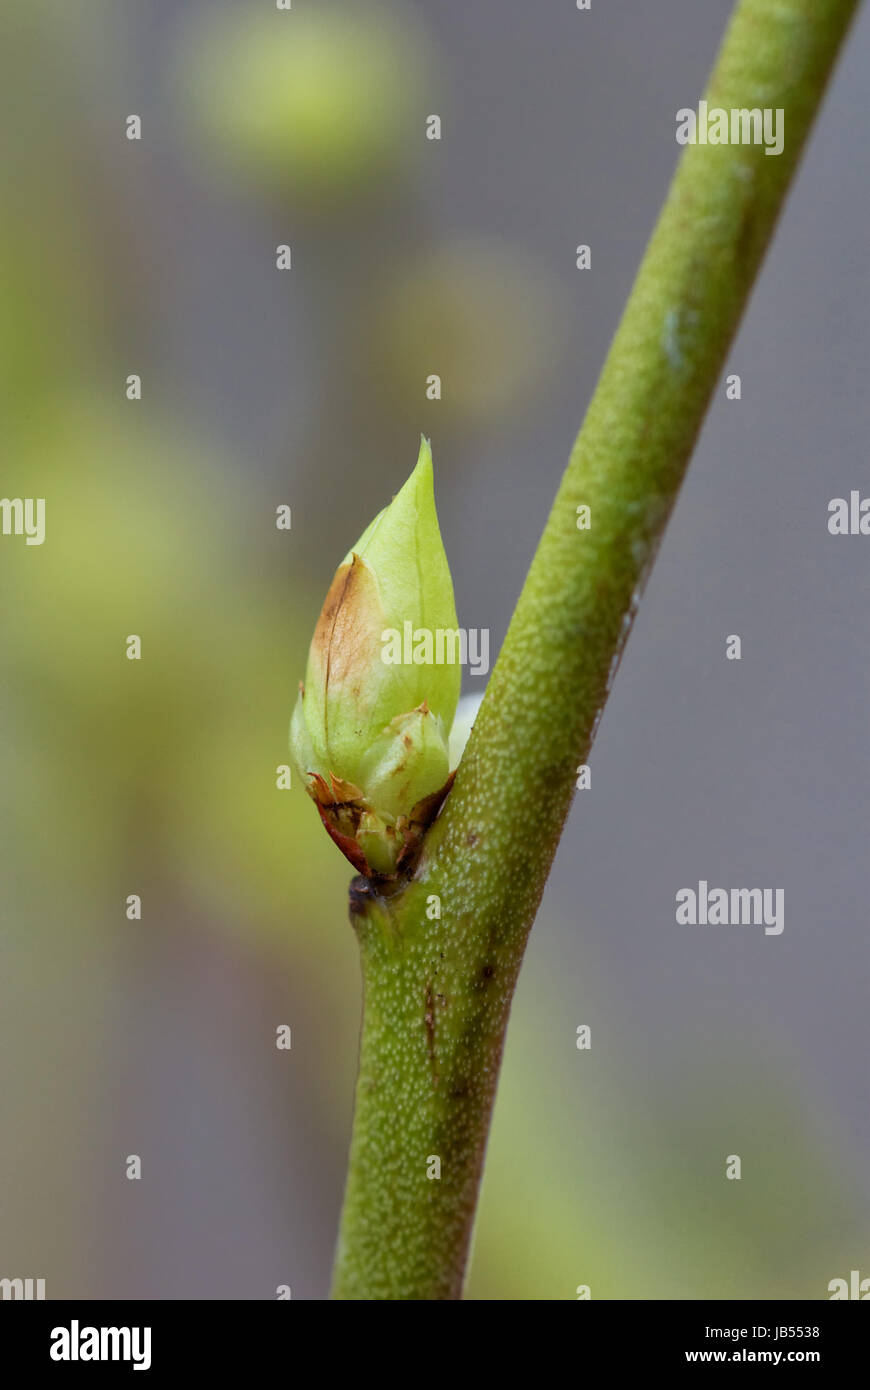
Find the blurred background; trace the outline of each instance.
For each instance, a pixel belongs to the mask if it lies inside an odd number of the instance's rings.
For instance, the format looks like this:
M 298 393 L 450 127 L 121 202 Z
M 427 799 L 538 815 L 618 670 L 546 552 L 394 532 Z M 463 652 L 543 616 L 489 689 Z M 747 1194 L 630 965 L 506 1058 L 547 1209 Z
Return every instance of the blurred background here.
M 571 3 L 441 0 L 206 4 L 183 0 L 30 0 L 0 13 L 0 89 L 4 106 L 0 238 L 0 441 L 3 496 L 46 497 L 45 545 L 0 537 L 2 854 L 0 876 L 0 1277 L 45 1277 L 47 1297 L 271 1299 L 284 1283 L 296 1299 L 326 1297 L 350 1129 L 360 1001 L 357 949 L 345 912 L 349 872 L 299 786 L 277 790 L 291 708 L 317 613 L 337 561 L 414 466 L 420 430 L 432 436 L 439 510 L 463 627 L 489 627 L 497 649 L 676 160 L 674 112 L 698 100 L 730 9 L 729 0 L 628 0 L 580 14 Z M 741 373 L 743 400 L 727 403 L 722 382 L 645 598 L 534 930 L 510 1025 L 469 1284 L 470 1299 L 572 1299 L 581 1283 L 597 1298 L 825 1298 L 831 1278 L 870 1273 L 867 884 L 868 541 L 827 534 L 827 500 L 868 484 L 866 80 L 870 27 L 865 11 L 851 37 L 727 370 Z M 677 927 L 673 895 L 703 877 L 713 885 L 784 887 L 785 932 Z M 742 1156 L 742 1181 L 725 1180 L 726 1155 Z M 724 660 L 730 633 L 742 636 L 743 661 Z M 142 661 L 125 659 L 127 635 L 142 637 Z M 142 375 L 142 401 L 126 400 L 129 374 Z M 124 138 L 127 115 L 141 116 L 142 140 Z M 277 1025 L 292 1027 L 292 1050 L 275 1049 Z M 577 244 L 591 245 L 591 270 L 575 269 Z M 441 142 L 424 138 L 431 113 L 442 116 Z M 287 243 L 293 269 L 276 271 L 276 246 Z M 142 1181 L 126 1179 L 129 1154 L 142 1157 Z M 426 399 L 428 374 L 441 375 L 442 399 Z M 592 1027 L 592 1050 L 576 1049 L 578 1025 Z M 142 921 L 127 920 L 129 894 L 141 895 Z M 281 504 L 293 508 L 290 532 L 274 525 Z

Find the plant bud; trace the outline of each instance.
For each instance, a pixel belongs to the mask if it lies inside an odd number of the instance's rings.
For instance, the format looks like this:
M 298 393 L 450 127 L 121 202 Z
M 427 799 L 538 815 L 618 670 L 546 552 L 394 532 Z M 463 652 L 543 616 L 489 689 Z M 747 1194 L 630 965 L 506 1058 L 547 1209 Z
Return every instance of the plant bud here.
M 429 443 L 423 438 L 416 468 L 389 506 L 378 514 L 340 565 L 330 587 L 312 639 L 305 678 L 291 722 L 291 749 L 326 827 L 356 868 L 369 876 L 390 877 L 410 865 L 424 833 L 449 789 L 448 739 L 458 699 L 462 673 L 458 664 L 433 659 L 435 633 L 458 629 L 452 583 L 435 510 L 432 459 Z

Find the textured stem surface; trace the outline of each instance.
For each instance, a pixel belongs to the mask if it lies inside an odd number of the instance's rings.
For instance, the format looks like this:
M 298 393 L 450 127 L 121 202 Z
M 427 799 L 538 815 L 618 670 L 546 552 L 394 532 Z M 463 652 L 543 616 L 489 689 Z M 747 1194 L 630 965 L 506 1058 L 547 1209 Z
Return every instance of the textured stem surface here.
M 578 765 L 585 762 L 641 590 L 677 494 L 708 405 L 857 0 L 741 0 L 732 19 L 704 97 L 712 108 L 782 108 L 785 138 L 782 154 L 768 156 L 763 145 L 688 145 L 677 170 L 535 556 L 451 794 L 426 841 L 425 856 L 414 880 L 387 900 L 357 880 L 351 914 L 361 942 L 365 1003 L 353 1137 L 333 1296 L 360 1299 L 452 1299 L 461 1292 L 506 1023 L 524 948 L 573 794 Z M 577 529 L 577 507 L 591 508 L 591 529 Z

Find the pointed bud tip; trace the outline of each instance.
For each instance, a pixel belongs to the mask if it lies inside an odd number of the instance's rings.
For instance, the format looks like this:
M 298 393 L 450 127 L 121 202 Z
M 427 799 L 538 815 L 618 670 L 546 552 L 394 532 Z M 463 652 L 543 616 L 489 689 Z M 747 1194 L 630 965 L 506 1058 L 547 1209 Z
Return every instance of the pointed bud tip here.
M 428 512 L 430 508 L 434 511 L 434 467 L 430 441 L 421 434 L 418 458 L 414 468 L 399 491 L 394 496 L 388 510 L 394 510 L 396 514 L 406 513 L 406 508 L 416 514 L 423 510 Z
M 433 464 L 433 458 L 431 446 L 431 440 L 421 433 L 419 450 L 417 463 L 415 467 L 415 471 L 421 468 L 432 468 Z

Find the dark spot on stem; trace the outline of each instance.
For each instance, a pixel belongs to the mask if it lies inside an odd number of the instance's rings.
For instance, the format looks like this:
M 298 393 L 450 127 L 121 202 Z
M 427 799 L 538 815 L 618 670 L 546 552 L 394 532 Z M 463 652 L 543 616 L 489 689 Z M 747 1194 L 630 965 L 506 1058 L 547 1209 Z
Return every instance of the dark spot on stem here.
M 372 901 L 376 894 L 374 886 L 368 878 L 360 874 L 354 877 L 349 886 L 349 908 L 351 917 L 363 915 L 366 911 L 368 903 Z
M 427 981 L 425 996 L 426 1008 L 424 1018 L 428 1051 L 433 1077 L 433 1085 L 437 1087 L 438 1083 L 438 1077 L 435 1050 L 435 1007 L 432 986 L 431 982 Z

